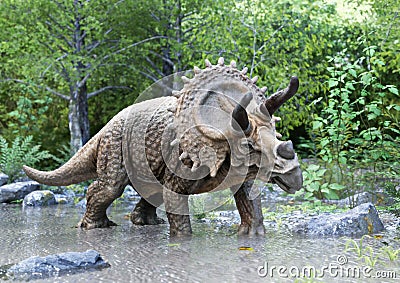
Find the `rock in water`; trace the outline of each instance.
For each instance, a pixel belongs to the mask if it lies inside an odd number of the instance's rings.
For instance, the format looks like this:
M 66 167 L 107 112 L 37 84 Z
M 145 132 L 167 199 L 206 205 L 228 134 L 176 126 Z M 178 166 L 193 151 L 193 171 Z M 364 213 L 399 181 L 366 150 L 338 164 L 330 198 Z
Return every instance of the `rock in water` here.
M 23 199 L 25 196 L 33 191 L 38 190 L 40 187 L 39 183 L 38 183 L 34 181 L 28 181 L 26 182 L 19 182 L 6 185 L 0 187 L 0 203 L 6 203 L 14 201 Z
M 307 221 L 304 221 L 296 225 L 293 230 L 298 233 L 322 236 L 357 236 L 376 233 L 382 231 L 384 227 L 379 217 L 375 206 L 371 203 L 364 203 L 344 213 L 338 214 L 324 214 L 316 216 Z
M 8 180 L 9 180 L 9 176 L 5 174 L 0 172 L 0 186 L 4 186 L 2 185 L 7 184 Z
M 23 201 L 23 206 L 44 206 L 53 205 L 57 203 L 56 200 L 54 193 L 48 190 L 43 190 L 41 191 L 36 191 L 32 192 L 25 196 L 24 200 Z
M 99 269 L 110 267 L 109 263 L 106 262 L 96 250 L 89 250 L 85 252 L 69 252 L 43 257 L 32 257 L 22 261 L 21 262 L 10 267 L 7 272 L 8 278 L 23 280 L 31 280 L 57 276 L 70 273 L 82 272 L 86 270 Z

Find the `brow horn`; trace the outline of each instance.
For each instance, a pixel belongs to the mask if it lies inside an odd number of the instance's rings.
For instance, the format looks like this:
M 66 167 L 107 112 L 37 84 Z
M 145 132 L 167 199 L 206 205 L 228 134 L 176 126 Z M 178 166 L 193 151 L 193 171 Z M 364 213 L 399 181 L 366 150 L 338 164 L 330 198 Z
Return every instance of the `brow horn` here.
M 270 115 L 271 115 L 284 103 L 289 99 L 295 95 L 299 87 L 299 82 L 298 77 L 294 76 L 292 76 L 288 87 L 273 94 L 269 97 L 267 99 L 265 103 L 265 105 Z
M 232 113 L 232 118 L 233 118 L 231 122 L 233 128 L 237 131 L 243 131 L 246 135 L 250 130 L 250 125 L 246 109 L 253 97 L 252 93 L 246 93 L 248 94 L 244 95 L 240 102 L 234 109 Z

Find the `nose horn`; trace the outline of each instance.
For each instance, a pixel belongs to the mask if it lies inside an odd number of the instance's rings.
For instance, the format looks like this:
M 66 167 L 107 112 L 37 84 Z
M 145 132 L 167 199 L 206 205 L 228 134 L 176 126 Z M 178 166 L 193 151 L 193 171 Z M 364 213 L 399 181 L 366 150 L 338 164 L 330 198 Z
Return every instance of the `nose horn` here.
M 293 147 L 293 145 L 291 141 L 286 141 L 288 142 L 281 143 L 277 148 L 277 153 L 282 157 L 286 159 L 290 159 L 290 160 L 295 158 L 295 153 Z

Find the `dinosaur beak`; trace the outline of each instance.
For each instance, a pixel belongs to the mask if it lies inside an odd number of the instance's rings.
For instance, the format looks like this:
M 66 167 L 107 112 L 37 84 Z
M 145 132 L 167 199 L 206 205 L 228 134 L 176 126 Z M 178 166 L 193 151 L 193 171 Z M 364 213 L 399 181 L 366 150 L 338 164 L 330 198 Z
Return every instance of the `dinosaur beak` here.
M 303 182 L 303 178 L 302 173 L 299 162 L 297 156 L 294 151 L 293 146 L 291 141 L 286 142 L 281 142 L 276 148 L 277 156 L 272 173 L 270 178 L 270 182 L 277 184 L 280 188 L 289 193 L 293 193 L 301 189 Z
M 289 193 L 294 193 L 302 188 L 303 180 L 302 173 L 299 167 L 297 167 L 290 171 L 285 173 L 286 174 L 274 174 L 274 171 L 272 174 L 270 179 L 271 183 L 277 184 L 280 188 Z

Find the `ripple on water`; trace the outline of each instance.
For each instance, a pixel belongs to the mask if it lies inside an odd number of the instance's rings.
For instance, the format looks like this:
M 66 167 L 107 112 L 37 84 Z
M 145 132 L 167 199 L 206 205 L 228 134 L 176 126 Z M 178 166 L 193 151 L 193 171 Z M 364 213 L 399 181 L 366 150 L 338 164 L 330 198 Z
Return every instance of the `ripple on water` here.
M 82 212 L 73 207 L 63 206 L 23 209 L 19 206 L 0 206 L 0 225 L 1 229 L 0 246 L 0 266 L 17 262 L 32 256 L 39 256 L 70 251 L 84 251 L 95 248 L 111 264 L 111 268 L 79 274 L 66 275 L 56 280 L 58 282 L 273 282 L 286 282 L 281 278 L 276 279 L 258 277 L 257 268 L 266 262 L 270 265 L 300 266 L 313 265 L 317 267 L 335 261 L 338 255 L 343 253 L 345 242 L 344 238 L 319 238 L 294 235 L 284 230 L 269 229 L 265 237 L 244 238 L 236 236 L 232 227 L 224 226 L 216 231 L 211 224 L 195 222 L 193 226 L 194 234 L 191 239 L 168 239 L 168 225 L 147 226 L 139 227 L 134 226 L 124 217 L 129 211 L 122 206 L 110 210 L 110 217 L 121 226 L 104 229 L 97 229 L 86 231 L 73 228 L 82 216 Z M 323 282 L 336 282 L 328 279 Z M 54 282 L 48 279 L 42 282 Z

